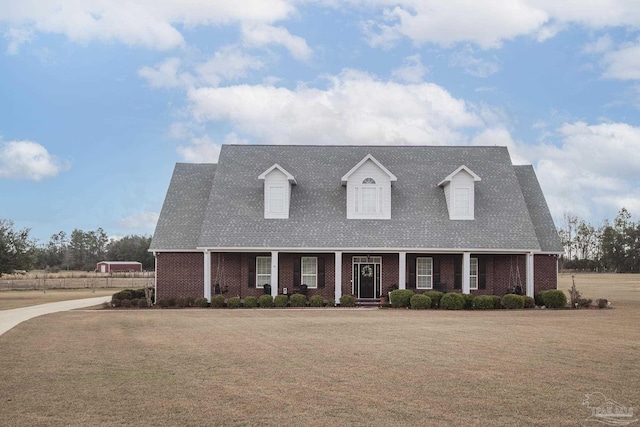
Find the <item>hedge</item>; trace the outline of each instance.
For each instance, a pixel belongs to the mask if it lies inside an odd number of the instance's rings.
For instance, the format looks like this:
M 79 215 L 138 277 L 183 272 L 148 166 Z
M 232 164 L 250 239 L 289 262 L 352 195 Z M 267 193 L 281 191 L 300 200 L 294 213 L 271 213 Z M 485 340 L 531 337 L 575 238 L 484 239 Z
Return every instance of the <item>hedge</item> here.
M 288 295 L 277 295 L 274 299 L 274 306 L 277 307 L 285 307 L 288 305 L 288 301 L 289 301 Z
M 258 305 L 258 300 L 256 297 L 252 296 L 247 296 L 249 297 L 245 297 L 243 301 L 243 307 L 246 308 L 256 308 Z
M 410 301 L 410 307 L 413 309 L 427 309 L 431 307 L 431 300 L 427 295 L 421 294 L 416 294 L 411 296 Z
M 424 293 L 424 295 L 428 296 L 431 300 L 431 308 L 435 308 L 439 307 L 441 298 L 445 294 L 442 292 L 434 290 L 431 290 Z
M 289 302 L 291 307 L 305 307 L 307 303 L 307 299 L 305 295 L 299 294 L 294 294 L 290 296 Z
M 440 305 L 442 309 L 453 310 L 463 310 L 465 303 L 465 299 L 463 295 L 459 293 L 451 292 L 452 293 L 447 293 L 443 295 L 440 301 Z
M 315 295 L 310 298 L 310 306 L 313 307 L 323 307 L 324 305 L 324 300 L 322 296 L 318 295 Z
M 216 308 L 220 308 L 224 307 L 224 296 L 220 295 L 215 295 L 211 297 L 211 307 Z
M 566 296 L 564 292 L 560 290 L 548 290 L 543 293 L 542 297 L 544 304 L 547 308 L 565 308 L 567 305 L 567 300 Z
M 258 299 L 258 303 L 261 308 L 272 308 L 274 304 L 274 301 L 272 296 L 268 294 L 262 294 Z
M 226 303 L 228 308 L 239 308 L 241 304 L 241 302 L 240 297 L 236 296 L 237 297 L 234 297 L 227 299 Z
M 494 298 L 490 295 L 479 295 L 474 298 L 473 303 L 473 309 L 477 309 L 481 310 L 488 309 L 494 309 L 495 307 Z
M 340 298 L 340 306 L 343 307 L 355 307 L 356 303 L 355 297 L 352 295 L 342 295 Z
M 404 308 L 410 306 L 410 300 L 414 293 L 412 290 L 398 289 L 390 292 L 390 300 L 392 307 L 397 308 Z
M 502 305 L 507 309 L 519 309 L 524 308 L 525 300 L 522 295 L 512 294 L 505 294 L 502 299 Z

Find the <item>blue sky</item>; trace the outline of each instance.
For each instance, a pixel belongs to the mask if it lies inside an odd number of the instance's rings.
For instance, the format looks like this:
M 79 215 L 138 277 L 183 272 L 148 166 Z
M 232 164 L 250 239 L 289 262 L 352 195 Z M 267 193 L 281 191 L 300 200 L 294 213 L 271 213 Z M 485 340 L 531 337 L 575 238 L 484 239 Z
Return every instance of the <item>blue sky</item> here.
M 515 164 L 533 163 L 557 224 L 567 210 L 597 224 L 626 207 L 637 218 L 640 211 L 640 7 L 638 1 L 462 0 L 423 1 L 411 0 L 248 0 L 235 2 L 204 0 L 163 1 L 147 0 L 23 0 L 0 3 L 0 218 L 11 219 L 19 228 L 28 227 L 41 243 L 60 230 L 103 228 L 111 236 L 152 233 L 175 162 L 215 162 L 221 144 L 339 144 L 506 145 Z

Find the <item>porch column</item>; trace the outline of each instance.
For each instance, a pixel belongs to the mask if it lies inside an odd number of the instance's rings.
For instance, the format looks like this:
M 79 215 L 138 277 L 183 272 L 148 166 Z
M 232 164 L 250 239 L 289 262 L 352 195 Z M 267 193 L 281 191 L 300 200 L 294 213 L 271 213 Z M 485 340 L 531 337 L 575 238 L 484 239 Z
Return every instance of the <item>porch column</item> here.
M 211 253 L 205 249 L 204 254 L 204 291 L 203 295 L 210 303 L 211 299 Z
M 462 293 L 466 294 L 470 294 L 470 252 L 463 252 L 462 273 Z
M 271 251 L 271 264 L 272 262 L 271 271 L 271 295 L 274 297 L 278 295 L 278 264 L 279 266 L 278 257 L 278 251 Z
M 526 295 L 530 297 L 534 297 L 534 254 L 531 252 L 526 254 Z
M 399 266 L 398 285 L 399 289 L 405 289 L 406 287 L 406 252 L 399 252 Z
M 155 304 L 157 301 L 157 288 L 158 268 L 158 257 L 159 253 L 156 253 L 154 250 L 153 254 L 154 258 L 154 299 L 153 303 Z
M 339 304 L 342 293 L 342 252 L 335 252 L 335 269 L 334 267 L 335 273 L 335 304 Z

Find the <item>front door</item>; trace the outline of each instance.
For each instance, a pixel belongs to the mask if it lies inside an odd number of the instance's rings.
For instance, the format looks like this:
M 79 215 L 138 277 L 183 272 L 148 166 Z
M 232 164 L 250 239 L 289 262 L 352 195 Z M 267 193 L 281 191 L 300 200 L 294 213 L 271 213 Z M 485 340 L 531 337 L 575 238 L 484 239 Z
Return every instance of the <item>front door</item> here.
M 382 257 L 361 256 L 353 257 L 353 293 L 359 298 L 375 298 L 379 297 L 382 288 L 381 281 Z
M 360 287 L 359 298 L 375 298 L 374 276 L 375 272 L 375 264 L 359 264 Z

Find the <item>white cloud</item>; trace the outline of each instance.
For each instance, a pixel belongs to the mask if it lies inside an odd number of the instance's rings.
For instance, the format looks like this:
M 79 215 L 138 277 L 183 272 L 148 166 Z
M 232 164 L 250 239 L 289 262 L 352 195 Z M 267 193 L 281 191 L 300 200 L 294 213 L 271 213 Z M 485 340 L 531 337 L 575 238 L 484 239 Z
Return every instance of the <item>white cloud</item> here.
M 19 53 L 20 46 L 25 43 L 29 42 L 33 37 L 33 31 L 28 29 L 20 28 L 10 28 L 5 34 L 5 39 L 10 40 L 6 50 L 6 53 L 10 55 L 15 55 Z
M 640 80 L 640 41 L 635 43 L 624 45 L 616 51 L 605 53 L 603 60 L 606 68 L 602 77 L 621 80 Z
M 329 87 L 325 90 L 300 86 L 294 90 L 264 85 L 239 85 L 226 87 L 193 89 L 188 92 L 194 118 L 199 121 L 227 121 L 233 124 L 237 130 L 262 142 L 300 144 L 306 143 L 329 144 L 384 144 L 395 143 L 418 144 L 438 144 L 465 143 L 463 132 L 469 128 L 481 127 L 483 122 L 463 100 L 456 99 L 442 87 L 431 83 L 404 85 L 399 83 L 379 80 L 368 74 L 351 70 L 329 78 Z
M 464 69 L 466 73 L 479 78 L 485 78 L 499 71 L 500 67 L 495 58 L 493 60 L 489 60 L 477 57 L 474 53 L 472 49 L 467 47 L 464 50 L 452 53 L 449 61 L 450 65 L 460 67 Z
M 217 86 L 222 80 L 235 80 L 247 77 L 249 71 L 261 69 L 264 65 L 263 61 L 256 57 L 246 54 L 236 47 L 228 46 L 217 51 L 210 59 L 196 67 L 197 73 L 201 82 L 208 85 Z
M 47 178 L 55 176 L 60 172 L 69 166 L 49 153 L 45 147 L 35 142 L 27 141 L 10 141 L 8 142 L 0 143 L 0 178 L 23 179 L 38 181 Z
M 299 60 L 307 60 L 311 55 L 312 51 L 303 38 L 290 34 L 286 28 L 282 27 L 275 27 L 271 25 L 263 24 L 246 24 L 242 26 L 242 33 L 244 42 L 250 46 L 261 47 L 272 44 L 281 45 L 288 49 L 292 56 Z
M 181 60 L 177 58 L 169 58 L 154 67 L 150 67 L 146 66 L 139 69 L 138 75 L 146 79 L 151 87 L 160 88 L 187 87 L 193 85 L 195 79 L 192 75 L 186 72 L 179 72 L 181 64 Z
M 129 229 L 138 229 L 148 231 L 154 231 L 157 221 L 159 217 L 159 213 L 147 211 L 141 211 L 122 218 L 120 219 L 119 224 L 121 227 Z
M 216 163 L 221 149 L 221 144 L 214 141 L 208 136 L 202 137 L 192 137 L 190 141 L 190 145 L 183 145 L 178 147 L 177 150 L 178 154 L 187 162 L 200 163 Z M 238 137 L 235 133 L 231 133 L 225 136 L 223 144 L 246 144 L 247 141 Z
M 606 34 L 600 37 L 596 41 L 587 44 L 583 47 L 582 52 L 586 54 L 600 54 L 605 53 L 609 51 L 613 48 L 613 41 L 610 35 Z
M 425 75 L 429 72 L 429 68 L 422 64 L 420 53 L 405 58 L 403 66 L 392 71 L 392 76 L 397 79 L 409 83 L 418 83 L 422 82 Z

